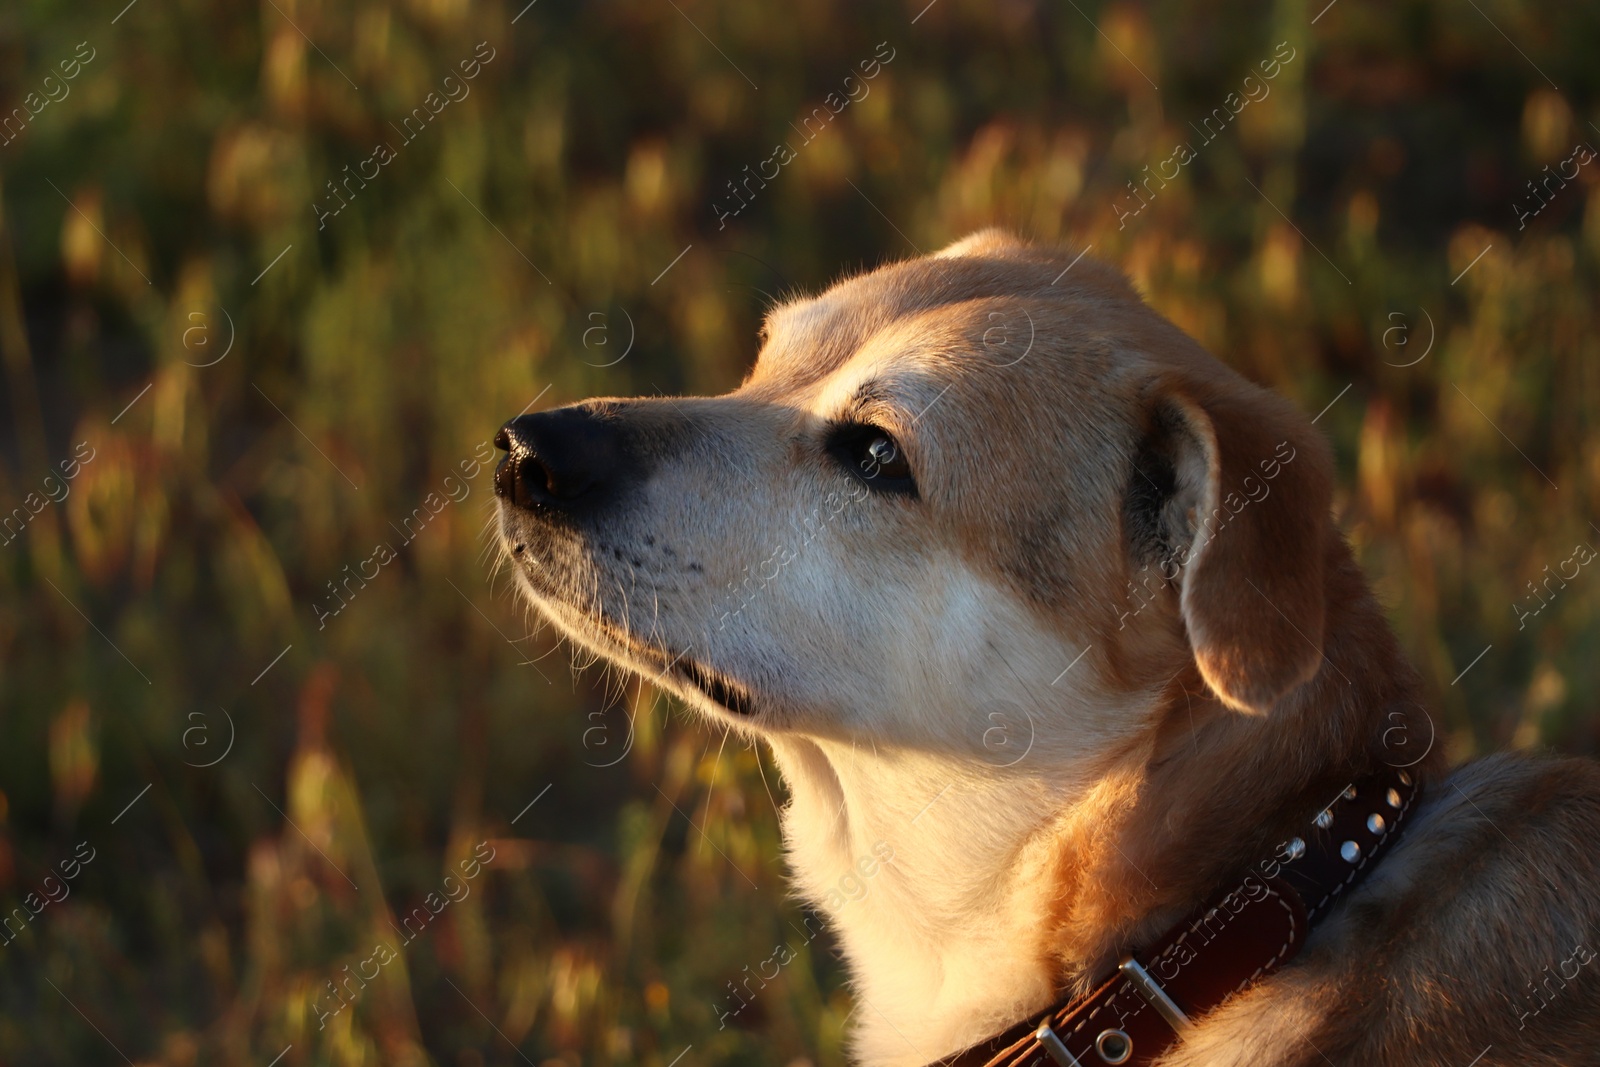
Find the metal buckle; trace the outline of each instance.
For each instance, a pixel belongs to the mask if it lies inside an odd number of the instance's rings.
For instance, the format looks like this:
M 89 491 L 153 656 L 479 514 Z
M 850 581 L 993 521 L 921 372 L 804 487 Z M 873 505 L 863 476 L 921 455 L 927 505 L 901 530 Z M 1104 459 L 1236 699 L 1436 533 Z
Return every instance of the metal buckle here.
M 1181 1036 L 1193 1028 L 1191 1021 L 1148 972 L 1133 956 L 1129 955 L 1120 962 L 1119 969 L 1135 988 L 1152 1006 L 1174 1031 Z
M 1040 1024 L 1034 1035 L 1036 1041 L 1042 1045 L 1053 1061 L 1061 1067 L 1082 1067 L 1081 1062 L 1073 1056 L 1048 1023 L 1048 1021 Z

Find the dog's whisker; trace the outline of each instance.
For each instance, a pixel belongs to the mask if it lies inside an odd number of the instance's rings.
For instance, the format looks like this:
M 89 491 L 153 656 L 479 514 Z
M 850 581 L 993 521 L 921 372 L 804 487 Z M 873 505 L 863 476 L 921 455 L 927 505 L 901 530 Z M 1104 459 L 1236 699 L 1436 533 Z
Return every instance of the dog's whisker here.
M 710 809 L 715 791 L 722 757 L 728 737 L 731 732 L 730 728 L 724 726 L 724 731 L 712 769 L 706 792 L 706 796 L 701 823 L 702 828 L 709 828 Z

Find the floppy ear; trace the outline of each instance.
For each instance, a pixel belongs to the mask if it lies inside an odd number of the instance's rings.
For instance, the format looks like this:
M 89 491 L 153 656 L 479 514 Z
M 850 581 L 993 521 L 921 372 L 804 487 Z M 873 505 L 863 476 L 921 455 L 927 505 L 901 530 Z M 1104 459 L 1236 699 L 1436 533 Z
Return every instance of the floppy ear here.
M 1250 712 L 1268 712 L 1285 694 L 1314 676 L 1321 667 L 1326 606 L 1325 567 L 1331 524 L 1331 455 L 1324 441 L 1287 400 L 1241 380 L 1214 379 L 1197 383 L 1159 383 L 1154 390 L 1151 423 L 1130 486 L 1159 507 L 1154 526 L 1168 576 L 1176 575 L 1180 588 L 1179 607 L 1195 660 L 1205 681 L 1229 707 Z

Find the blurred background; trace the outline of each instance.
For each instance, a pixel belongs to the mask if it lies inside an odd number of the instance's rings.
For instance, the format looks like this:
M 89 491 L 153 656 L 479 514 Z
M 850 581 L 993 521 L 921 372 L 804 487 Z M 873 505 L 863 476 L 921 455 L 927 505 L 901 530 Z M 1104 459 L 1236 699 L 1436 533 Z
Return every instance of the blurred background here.
M 995 223 L 1121 264 L 1156 307 L 1237 368 L 1319 416 L 1342 465 L 1337 510 L 1432 693 L 1438 740 L 1460 759 L 1499 746 L 1600 747 L 1600 574 L 1585 566 L 1600 540 L 1600 369 L 1597 7 L 1488 0 L 1112 2 L 632 0 L 608 3 L 333 0 L 25 0 L 0 17 L 0 1064 L 667 1064 L 841 1065 L 851 1005 L 834 944 L 785 895 L 775 815 L 783 788 L 760 752 L 705 728 L 647 686 L 582 670 L 490 575 L 491 434 L 517 411 L 602 394 L 725 391 L 751 365 L 761 313 L 775 299 Z M 780 944 L 798 954 L 774 981 L 749 983 Z

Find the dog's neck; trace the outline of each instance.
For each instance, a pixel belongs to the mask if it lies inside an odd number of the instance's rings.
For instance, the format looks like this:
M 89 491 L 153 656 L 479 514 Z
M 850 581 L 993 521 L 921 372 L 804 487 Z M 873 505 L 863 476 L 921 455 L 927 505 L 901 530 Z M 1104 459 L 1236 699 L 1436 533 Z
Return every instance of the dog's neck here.
M 826 914 L 846 953 L 855 979 L 857 1050 L 864 1062 L 919 1065 L 979 1042 L 1069 992 L 1084 990 L 1124 948 L 1152 938 L 1231 874 L 1269 852 L 1294 823 L 1330 800 L 1347 781 L 1387 763 L 1410 762 L 1425 751 L 1431 726 L 1415 701 L 1416 681 L 1341 539 L 1334 538 L 1329 561 L 1324 669 L 1265 716 L 1246 716 L 1223 707 L 1190 671 L 1143 696 L 1144 712 L 1164 725 L 1148 747 L 1055 766 L 1042 759 L 1006 770 L 945 756 L 782 735 L 770 740 L 793 797 L 784 817 L 785 839 L 801 894 Z M 1411 731 L 1410 749 L 1381 750 L 1397 724 Z
M 1056 812 L 1073 807 L 1071 791 L 1028 777 L 1001 778 L 954 760 L 879 748 L 874 752 L 839 743 L 782 737 L 773 741 L 773 751 L 791 791 L 783 829 L 800 894 L 822 911 L 851 963 L 858 1006 L 855 1015 L 859 1052 L 864 1062 L 920 1064 L 989 1035 L 1049 998 L 1055 978 L 1045 947 L 1050 942 L 1059 883 L 1051 840 Z

